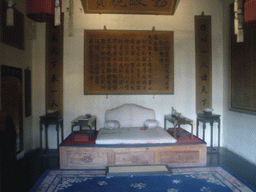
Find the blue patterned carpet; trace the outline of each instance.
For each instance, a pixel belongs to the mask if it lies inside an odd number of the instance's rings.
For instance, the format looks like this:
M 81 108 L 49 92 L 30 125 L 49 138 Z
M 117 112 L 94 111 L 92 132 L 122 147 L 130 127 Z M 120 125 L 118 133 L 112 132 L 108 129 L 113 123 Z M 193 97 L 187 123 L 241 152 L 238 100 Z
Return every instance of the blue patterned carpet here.
M 230 173 L 225 169 L 221 167 L 200 167 L 196 168 L 179 168 L 171 169 L 171 174 L 155 176 L 121 176 L 107 177 L 105 174 L 105 170 L 50 170 L 46 172 L 30 191 L 33 192 L 83 192 L 87 191 L 92 192 L 124 192 L 128 191 L 151 192 L 194 192 L 226 192 L 231 191 L 252 192 L 256 190 L 231 173 Z

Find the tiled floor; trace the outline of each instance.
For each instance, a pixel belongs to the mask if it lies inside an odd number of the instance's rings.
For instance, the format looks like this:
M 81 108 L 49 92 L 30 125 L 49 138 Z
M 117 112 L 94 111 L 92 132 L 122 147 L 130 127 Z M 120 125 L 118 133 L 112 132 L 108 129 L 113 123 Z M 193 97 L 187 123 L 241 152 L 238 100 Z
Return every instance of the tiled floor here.
M 51 150 L 48 154 L 41 155 L 39 151 L 34 151 L 30 153 L 25 155 L 25 157 L 17 161 L 16 169 L 15 173 L 16 173 L 14 178 L 17 184 L 16 187 L 25 192 L 30 190 L 43 173 L 48 169 L 59 169 L 59 161 L 58 157 L 57 150 Z M 244 180 L 251 185 L 256 188 L 256 166 L 247 161 L 243 158 L 228 150 L 224 148 L 221 148 L 219 153 L 213 152 L 209 152 L 207 155 L 207 166 L 211 166 L 218 165 L 223 166 Z

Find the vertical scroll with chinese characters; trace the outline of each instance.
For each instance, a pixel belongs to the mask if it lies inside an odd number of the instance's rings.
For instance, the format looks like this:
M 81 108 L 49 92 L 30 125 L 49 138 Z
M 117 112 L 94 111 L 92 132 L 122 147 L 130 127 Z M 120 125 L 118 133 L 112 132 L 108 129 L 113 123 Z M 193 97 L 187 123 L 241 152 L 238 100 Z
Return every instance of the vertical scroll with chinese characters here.
M 85 74 L 84 78 L 85 82 L 85 94 L 174 94 L 173 71 L 173 32 L 140 31 L 113 31 L 85 30 L 85 58 L 84 62 L 85 66 Z
M 64 14 L 62 14 L 61 25 L 57 26 L 54 26 L 54 22 L 48 22 L 46 25 L 46 72 L 45 70 L 46 76 L 46 111 L 57 111 L 62 112 L 63 110 L 63 24 Z
M 211 45 L 212 41 L 211 34 L 211 16 L 207 16 L 201 15 L 199 16 L 195 16 L 195 39 L 196 61 L 196 111 L 198 112 L 206 108 L 211 108 L 212 106 L 212 47 Z

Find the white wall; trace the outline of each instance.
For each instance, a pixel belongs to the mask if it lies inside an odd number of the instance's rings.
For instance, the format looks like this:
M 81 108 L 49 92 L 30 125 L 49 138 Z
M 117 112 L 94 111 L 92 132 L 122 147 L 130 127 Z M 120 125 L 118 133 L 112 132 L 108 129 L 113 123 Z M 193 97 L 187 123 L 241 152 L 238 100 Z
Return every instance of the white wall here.
M 163 116 L 171 112 L 171 107 L 175 107 L 176 109 L 196 122 L 195 105 L 195 70 L 194 25 L 194 15 L 200 15 L 203 10 L 206 15 L 212 15 L 213 81 L 213 106 L 214 112 L 221 115 L 222 121 L 222 142 L 224 146 L 246 158 L 251 162 L 256 163 L 255 143 L 256 131 L 255 126 L 256 116 L 229 111 L 228 92 L 230 54 L 229 49 L 228 13 L 229 5 L 234 0 L 181 0 L 174 16 L 135 15 L 97 14 L 85 14 L 80 9 L 82 6 L 80 0 L 75 0 L 75 35 L 72 37 L 68 37 L 68 14 L 65 10 L 64 64 L 64 120 L 65 138 L 70 132 L 71 121 L 79 115 L 89 113 L 97 115 L 98 128 L 103 126 L 105 110 L 126 103 L 131 102 L 152 108 L 156 111 L 156 117 L 162 127 L 163 125 Z M 158 30 L 174 31 L 174 59 L 175 81 L 175 95 L 110 95 L 107 100 L 105 95 L 99 96 L 89 96 L 83 95 L 83 52 L 84 44 L 83 33 L 84 29 L 102 29 L 105 24 L 108 29 L 127 30 L 151 30 L 154 25 Z M 32 70 L 32 116 L 24 119 L 24 139 L 25 151 L 39 147 L 39 116 L 45 114 L 45 23 L 37 23 L 37 39 L 30 41 L 28 31 L 31 21 L 25 16 L 25 50 L 23 51 L 4 44 L 0 42 L 0 64 L 18 67 L 25 69 L 29 66 Z M 50 137 L 50 148 L 56 148 L 56 133 L 52 126 L 49 133 Z M 25 14 L 26 0 L 14 0 L 16 8 Z M 68 0 L 63 0 L 63 8 L 68 7 Z M 209 136 L 209 131 L 208 126 L 206 135 Z M 206 141 L 210 144 L 208 136 Z M 224 9 L 222 12 L 222 1 Z M 189 126 L 185 129 L 190 130 Z M 224 15 L 224 21 L 221 20 Z M 173 125 L 168 124 L 168 127 Z
M 124 103 L 134 103 L 155 109 L 156 117 L 159 122 L 160 126 L 164 127 L 164 115 L 170 114 L 172 106 L 184 115 L 192 119 L 196 122 L 195 103 L 195 48 L 194 25 L 194 15 L 201 15 L 202 10 L 207 15 L 212 15 L 212 44 L 213 100 L 213 108 L 215 113 L 222 115 L 223 101 L 223 50 L 222 27 L 222 2 L 214 0 L 182 0 L 179 4 L 174 16 L 138 15 L 106 14 L 85 14 L 79 9 L 83 7 L 80 0 L 75 0 L 74 3 L 74 37 L 68 37 L 68 13 L 64 11 L 65 15 L 65 19 L 64 26 L 65 30 L 64 41 L 64 120 L 65 138 L 71 133 L 71 121 L 78 116 L 87 113 L 95 114 L 97 117 L 97 129 L 103 127 L 104 119 L 104 114 L 107 109 L 118 106 Z M 108 30 L 152 30 L 153 25 L 158 30 L 174 31 L 174 83 L 175 81 L 174 95 L 109 95 L 107 99 L 105 95 L 84 95 L 84 76 L 83 72 L 84 66 L 84 29 L 95 29 L 102 30 L 105 24 Z M 49 132 L 50 136 L 50 148 L 56 148 L 56 132 L 53 127 Z M 68 0 L 63 0 L 63 10 L 69 7 Z M 38 134 L 38 128 L 35 127 L 35 135 Z M 206 140 L 209 144 L 210 139 L 207 135 Z M 205 134 L 209 135 L 209 129 L 208 127 Z M 190 131 L 190 126 L 185 126 L 186 129 Z M 39 62 L 40 68 L 43 62 Z M 215 139 L 215 143 L 217 146 L 217 139 Z M 217 131 L 214 137 L 217 138 Z M 39 141 L 35 141 L 36 146 Z M 168 127 L 172 126 L 169 122 Z
M 230 75 L 229 70 L 230 63 L 229 30 L 228 31 L 229 23 L 229 6 L 234 0 L 227 0 L 223 2 L 224 12 L 224 31 L 223 29 L 224 35 L 224 71 L 224 101 L 224 105 L 223 120 L 224 118 L 223 127 L 224 127 L 223 134 L 223 138 L 224 138 L 223 142 L 225 147 L 234 152 L 244 157 L 255 164 L 256 164 L 256 144 L 255 140 L 256 136 L 256 127 L 255 123 L 256 121 L 256 116 L 254 115 L 245 114 L 232 111 L 229 110 L 229 79 Z

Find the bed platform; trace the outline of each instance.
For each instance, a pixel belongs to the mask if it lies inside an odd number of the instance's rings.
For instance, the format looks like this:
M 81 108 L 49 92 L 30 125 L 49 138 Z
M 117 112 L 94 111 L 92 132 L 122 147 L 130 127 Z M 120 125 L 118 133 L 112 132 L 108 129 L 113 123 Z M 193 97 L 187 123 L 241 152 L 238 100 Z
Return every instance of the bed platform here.
M 60 146 L 60 169 L 104 169 L 108 166 L 123 165 L 154 165 L 163 164 L 173 167 L 175 167 L 206 166 L 206 161 L 207 147 L 205 142 L 196 137 L 196 136 L 191 140 L 188 133 L 188 138 L 184 137 L 187 132 L 181 129 L 179 131 L 184 134 L 178 138 L 176 143 L 166 144 L 127 144 L 103 145 L 95 144 L 95 140 L 91 142 L 86 141 L 84 142 L 80 139 L 79 141 L 73 140 L 78 132 L 73 132 Z M 171 133 L 171 129 L 167 130 Z

